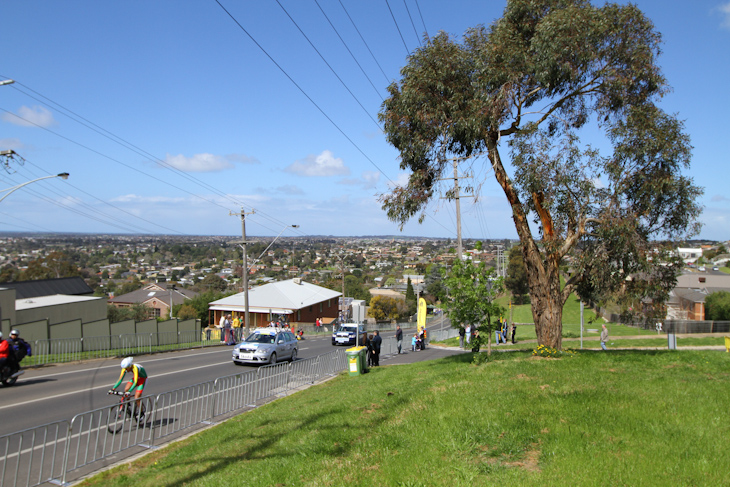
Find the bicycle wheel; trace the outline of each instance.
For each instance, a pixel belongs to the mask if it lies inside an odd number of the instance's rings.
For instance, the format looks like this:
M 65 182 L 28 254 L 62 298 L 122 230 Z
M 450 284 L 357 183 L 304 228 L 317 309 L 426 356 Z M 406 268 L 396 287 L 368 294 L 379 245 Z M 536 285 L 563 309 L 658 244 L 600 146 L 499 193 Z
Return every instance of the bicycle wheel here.
M 123 429 L 127 414 L 126 416 L 125 408 L 118 406 L 113 406 L 109 411 L 108 415 L 107 428 L 110 433 L 117 433 Z

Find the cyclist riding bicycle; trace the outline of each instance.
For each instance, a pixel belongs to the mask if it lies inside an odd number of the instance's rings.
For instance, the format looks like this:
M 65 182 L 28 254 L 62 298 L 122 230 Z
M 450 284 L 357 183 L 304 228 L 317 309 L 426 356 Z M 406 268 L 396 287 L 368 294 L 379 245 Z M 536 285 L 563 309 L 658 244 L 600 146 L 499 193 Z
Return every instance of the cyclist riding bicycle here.
M 125 386 L 125 393 L 133 393 L 136 400 L 135 417 L 136 419 L 136 411 L 140 411 L 141 403 L 140 396 L 141 398 L 147 378 L 147 374 L 143 366 L 139 364 L 133 364 L 133 357 L 128 357 L 122 360 L 121 365 L 122 370 L 119 379 L 109 392 L 112 393 L 122 382 L 126 373 L 128 372 L 132 372 L 133 376 Z M 144 418 L 144 411 L 142 411 L 139 418 L 141 422 Z

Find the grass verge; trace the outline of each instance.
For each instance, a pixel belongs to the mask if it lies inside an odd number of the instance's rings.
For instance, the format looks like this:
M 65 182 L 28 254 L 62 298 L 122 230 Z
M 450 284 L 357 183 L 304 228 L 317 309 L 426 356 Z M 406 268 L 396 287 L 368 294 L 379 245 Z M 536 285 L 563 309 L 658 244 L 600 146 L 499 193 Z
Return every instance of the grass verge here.
M 82 482 L 83 486 L 239 486 L 429 486 L 662 485 L 729 485 L 730 477 L 726 459 L 730 425 L 726 411 L 730 395 L 730 366 L 725 352 L 648 351 L 581 352 L 555 359 L 532 357 L 532 351 L 497 354 L 492 361 L 475 367 L 470 354 L 404 366 L 384 366 L 358 378 L 342 375 L 326 383 L 276 401 L 195 436 Z

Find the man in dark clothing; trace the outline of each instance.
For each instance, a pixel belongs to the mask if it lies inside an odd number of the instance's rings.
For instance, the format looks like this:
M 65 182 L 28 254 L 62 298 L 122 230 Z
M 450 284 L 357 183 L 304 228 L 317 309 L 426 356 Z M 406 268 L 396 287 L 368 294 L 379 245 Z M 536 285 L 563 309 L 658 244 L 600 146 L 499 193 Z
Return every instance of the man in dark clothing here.
M 460 348 L 464 349 L 465 338 L 466 332 L 464 327 L 463 326 L 459 328 L 459 336 Z
M 382 339 L 379 334 L 379 331 L 376 330 L 373 337 L 371 342 L 373 350 L 373 366 L 379 366 L 379 357 L 381 349 Z
M 400 326 L 396 324 L 396 334 L 395 336 L 397 343 L 398 354 L 402 353 L 401 352 L 402 347 L 403 333 Z

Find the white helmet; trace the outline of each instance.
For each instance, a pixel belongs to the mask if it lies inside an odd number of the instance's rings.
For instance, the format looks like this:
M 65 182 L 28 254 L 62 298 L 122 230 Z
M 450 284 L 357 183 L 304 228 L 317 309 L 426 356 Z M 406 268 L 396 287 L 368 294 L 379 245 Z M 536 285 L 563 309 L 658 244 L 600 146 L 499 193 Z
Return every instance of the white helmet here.
M 121 367 L 122 369 L 126 369 L 133 365 L 133 358 L 131 357 L 125 357 L 121 362 Z
M 3 337 L 3 335 L 1 331 L 0 333 L 0 339 L 4 338 Z
M 10 335 L 19 335 L 19 332 L 15 329 L 13 329 L 10 333 Z

